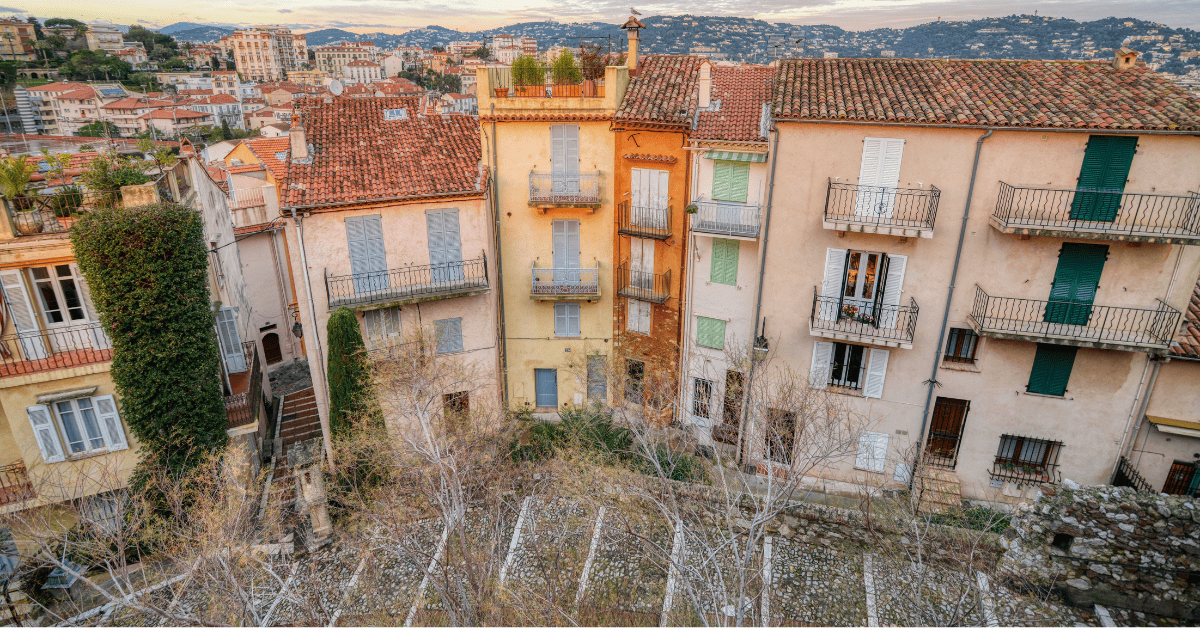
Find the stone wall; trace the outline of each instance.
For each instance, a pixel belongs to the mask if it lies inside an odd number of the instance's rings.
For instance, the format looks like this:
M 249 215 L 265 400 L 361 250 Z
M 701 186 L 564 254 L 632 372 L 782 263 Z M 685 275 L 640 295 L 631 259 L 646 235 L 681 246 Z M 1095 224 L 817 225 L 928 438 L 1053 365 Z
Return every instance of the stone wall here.
M 1076 605 L 1099 604 L 1168 616 L 1191 622 L 1200 622 L 1200 500 L 1147 493 L 1109 486 L 1080 487 L 1068 480 L 1061 486 L 1043 489 L 1043 499 L 1020 507 L 1002 541 L 1007 551 L 1000 565 L 1002 571 L 1040 587 L 1056 590 Z

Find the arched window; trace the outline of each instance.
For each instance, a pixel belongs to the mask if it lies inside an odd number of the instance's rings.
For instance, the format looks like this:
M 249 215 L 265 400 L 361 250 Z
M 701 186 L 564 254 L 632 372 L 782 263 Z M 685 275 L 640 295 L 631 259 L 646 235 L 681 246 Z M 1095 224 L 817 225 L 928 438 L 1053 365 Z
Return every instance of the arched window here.
M 262 343 L 264 355 L 268 364 L 275 364 L 283 360 L 279 337 L 277 333 L 272 332 L 263 336 Z

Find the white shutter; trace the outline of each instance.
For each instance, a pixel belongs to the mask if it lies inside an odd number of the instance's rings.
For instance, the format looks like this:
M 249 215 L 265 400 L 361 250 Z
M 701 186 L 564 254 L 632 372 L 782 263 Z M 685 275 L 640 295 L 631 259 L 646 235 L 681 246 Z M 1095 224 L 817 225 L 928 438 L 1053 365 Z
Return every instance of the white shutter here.
M 49 407 L 44 405 L 37 405 L 26 408 L 28 418 L 34 433 L 43 460 L 48 463 L 62 462 L 65 458 L 62 447 L 54 425 Z
M 580 160 L 579 149 L 579 126 L 573 124 L 569 125 L 563 125 L 563 134 L 564 174 L 571 175 L 577 175 L 579 172 Z
M 227 372 L 232 373 L 240 373 L 248 369 L 241 344 L 239 332 L 237 328 L 237 309 L 230 307 L 222 307 L 216 314 L 216 329 Z
M 880 163 L 883 157 L 883 139 L 866 137 L 863 142 L 863 146 L 858 185 L 863 186 L 878 186 Z
M 877 472 L 882 472 L 885 465 L 888 444 L 890 436 L 884 433 L 868 432 L 861 432 L 859 438 L 858 447 L 855 464 L 856 468 Z
M 110 451 L 123 450 L 128 448 L 127 441 L 113 395 L 103 395 L 92 398 L 96 409 L 101 428 L 104 433 Z
M 824 389 L 828 384 L 832 362 L 834 345 L 830 342 L 816 341 L 814 344 L 814 348 L 810 373 L 810 384 L 813 388 L 820 389 Z
M 567 125 L 556 124 L 551 126 L 551 172 L 555 175 L 560 175 L 564 173 L 565 154 L 564 149 L 564 129 Z
M 904 145 L 904 139 L 882 139 L 882 157 L 876 186 L 894 188 L 898 186 L 900 175 L 900 170 Z
M 651 303 L 631 299 L 627 299 L 627 330 L 647 335 L 650 333 L 651 308 Z
M 866 371 L 866 380 L 864 388 L 864 396 L 871 398 L 881 398 L 883 390 L 889 356 L 889 351 L 882 349 L 870 349 L 869 360 Z
M 649 174 L 650 170 L 638 168 L 633 168 L 631 171 L 631 181 L 630 202 L 631 208 L 646 207 L 649 199 L 648 190 Z
M 21 270 L 0 270 L 0 281 L 13 323 L 20 341 L 21 349 L 26 360 L 45 359 L 48 354 L 37 324 L 37 316 L 25 286 Z
M 886 138 L 869 138 L 864 139 L 858 184 L 860 188 L 857 199 L 855 213 L 859 215 L 877 216 L 887 218 L 893 214 L 894 195 L 874 188 L 895 188 L 898 184 L 904 143 L 904 139 Z
M 822 296 L 829 297 L 836 297 L 840 294 L 845 271 L 845 265 L 847 249 L 828 248 L 823 282 L 822 287 Z
M 111 349 L 111 341 L 100 322 L 99 314 L 95 308 L 86 279 L 79 270 L 76 264 L 72 263 L 71 267 L 78 283 L 81 295 L 89 321 L 89 330 L 94 348 L 98 350 Z
M 885 306 L 880 316 L 880 326 L 891 329 L 895 327 L 898 314 L 897 309 L 902 295 L 904 278 L 907 260 L 907 256 L 901 255 L 888 255 L 888 271 L 885 279 L 884 292 L 881 303 Z
M 669 171 L 663 170 L 654 171 L 657 179 L 657 185 L 651 198 L 654 207 L 659 208 L 667 208 L 669 199 Z

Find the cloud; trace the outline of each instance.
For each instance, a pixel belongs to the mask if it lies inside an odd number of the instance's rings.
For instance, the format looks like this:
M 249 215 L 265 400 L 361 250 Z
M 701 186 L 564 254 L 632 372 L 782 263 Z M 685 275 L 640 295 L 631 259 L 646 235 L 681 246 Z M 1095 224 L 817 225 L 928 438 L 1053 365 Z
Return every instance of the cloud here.
M 294 12 L 290 9 L 281 9 L 277 11 L 282 14 L 290 13 Z
M 9 13 L 27 13 L 28 11 L 24 9 L 16 8 L 5 6 L 0 6 L 0 12 Z

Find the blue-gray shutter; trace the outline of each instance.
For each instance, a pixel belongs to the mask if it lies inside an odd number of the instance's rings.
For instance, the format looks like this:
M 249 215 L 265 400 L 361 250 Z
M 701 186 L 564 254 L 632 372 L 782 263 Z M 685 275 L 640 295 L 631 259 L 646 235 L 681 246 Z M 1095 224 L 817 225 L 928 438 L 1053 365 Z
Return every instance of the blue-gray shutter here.
M 535 369 L 535 402 L 537 407 L 546 408 L 556 408 L 558 402 L 557 379 L 557 373 L 555 369 Z
M 434 283 L 461 280 L 463 276 L 460 229 L 457 209 L 434 209 L 426 212 L 429 253 L 431 268 L 431 278 Z
M 453 318 L 449 319 L 435 320 L 436 352 L 439 354 L 460 352 L 463 351 L 463 343 L 461 325 L 461 318 Z
M 388 289 L 387 263 L 380 215 L 346 217 L 346 221 L 348 249 L 356 294 Z
M 228 373 L 240 373 L 248 370 L 245 355 L 241 346 L 240 335 L 237 325 L 237 309 L 230 307 L 221 307 L 216 314 L 216 329 L 221 350 Z

